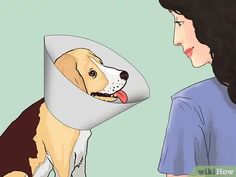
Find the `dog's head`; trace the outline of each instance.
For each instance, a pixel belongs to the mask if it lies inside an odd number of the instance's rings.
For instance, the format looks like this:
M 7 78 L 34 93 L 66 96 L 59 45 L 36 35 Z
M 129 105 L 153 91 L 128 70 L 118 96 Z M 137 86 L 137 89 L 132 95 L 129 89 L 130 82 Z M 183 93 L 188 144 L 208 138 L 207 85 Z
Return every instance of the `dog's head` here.
M 97 98 L 101 100 L 111 102 L 116 100 L 119 98 L 122 103 L 126 103 L 128 99 L 126 93 L 121 89 L 126 85 L 129 75 L 126 71 L 119 70 L 111 67 L 104 66 L 102 60 L 91 51 L 89 49 L 79 48 L 70 51 L 64 54 L 55 60 L 55 64 L 65 77 L 69 79 L 72 83 L 82 90 L 88 94 Z

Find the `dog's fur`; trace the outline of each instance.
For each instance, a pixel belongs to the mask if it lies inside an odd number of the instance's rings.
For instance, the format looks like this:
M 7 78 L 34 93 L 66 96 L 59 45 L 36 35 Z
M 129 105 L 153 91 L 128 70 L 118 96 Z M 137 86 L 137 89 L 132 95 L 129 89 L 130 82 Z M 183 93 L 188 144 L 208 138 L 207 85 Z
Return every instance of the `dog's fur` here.
M 49 111 L 43 99 L 41 99 L 22 112 L 22 114 L 14 121 L 11 124 L 1 136 L 0 139 L 0 176 L 13 177 L 39 177 L 47 176 L 54 169 L 56 176 L 63 177 L 68 177 L 73 175 L 73 177 L 82 177 L 86 176 L 85 169 L 85 162 L 87 145 L 87 141 L 91 134 L 90 130 L 82 131 L 68 127 L 57 120 Z M 102 60 L 91 51 L 87 49 L 80 48 L 69 51 L 58 58 L 55 62 L 56 67 L 60 70 L 62 74 L 72 82 L 76 86 L 88 94 L 104 101 L 113 101 L 118 100 L 114 93 L 123 88 L 125 85 L 128 78 L 128 73 L 114 68 L 105 67 L 102 63 Z M 123 72 L 123 78 L 119 75 Z

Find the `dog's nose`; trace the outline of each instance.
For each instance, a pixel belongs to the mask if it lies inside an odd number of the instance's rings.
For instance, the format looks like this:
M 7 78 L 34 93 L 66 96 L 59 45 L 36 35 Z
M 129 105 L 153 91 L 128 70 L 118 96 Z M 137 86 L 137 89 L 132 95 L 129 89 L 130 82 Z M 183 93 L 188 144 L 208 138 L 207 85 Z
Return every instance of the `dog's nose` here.
M 129 76 L 128 72 L 124 71 L 123 70 L 120 74 L 120 78 L 126 80 L 128 80 Z

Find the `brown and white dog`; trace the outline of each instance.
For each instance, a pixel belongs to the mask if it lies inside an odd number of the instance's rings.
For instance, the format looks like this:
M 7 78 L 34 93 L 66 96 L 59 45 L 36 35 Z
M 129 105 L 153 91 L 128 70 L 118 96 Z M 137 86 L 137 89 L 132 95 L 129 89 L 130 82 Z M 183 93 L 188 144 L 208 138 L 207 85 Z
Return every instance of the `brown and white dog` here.
M 10 125 L 0 137 L 0 177 L 46 177 L 53 170 L 58 177 L 85 177 L 86 175 L 85 169 L 87 144 L 88 139 L 91 134 L 90 130 L 82 131 L 68 127 L 60 122 L 51 114 L 46 105 L 44 99 L 41 99 L 23 111 L 19 117 L 14 121 Z M 63 75 L 79 88 L 88 94 L 104 101 L 115 101 L 119 98 L 122 103 L 126 103 L 128 99 L 126 93 L 122 89 L 125 85 L 129 77 L 128 72 L 109 67 L 103 65 L 102 60 L 91 51 L 83 48 L 78 48 L 68 52 L 59 57 L 55 62 L 56 67 L 60 70 Z

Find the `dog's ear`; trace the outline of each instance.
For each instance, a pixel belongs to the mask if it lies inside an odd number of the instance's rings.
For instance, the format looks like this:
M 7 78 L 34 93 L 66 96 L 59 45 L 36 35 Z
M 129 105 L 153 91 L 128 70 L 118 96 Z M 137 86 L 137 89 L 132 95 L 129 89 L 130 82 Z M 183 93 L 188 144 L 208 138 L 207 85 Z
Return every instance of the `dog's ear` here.
M 77 69 L 77 65 L 76 61 L 74 57 L 68 54 L 64 54 L 57 59 L 56 58 L 55 64 L 56 66 L 64 76 L 68 79 L 75 85 L 81 89 L 83 91 L 87 93 L 87 91 L 84 80 L 80 73 Z

